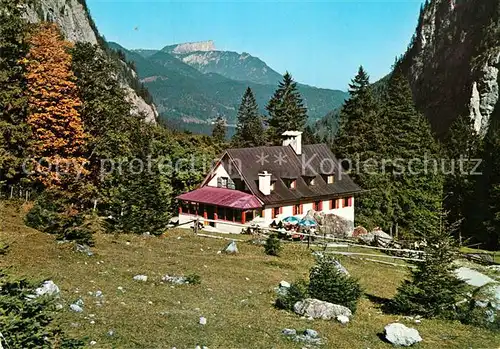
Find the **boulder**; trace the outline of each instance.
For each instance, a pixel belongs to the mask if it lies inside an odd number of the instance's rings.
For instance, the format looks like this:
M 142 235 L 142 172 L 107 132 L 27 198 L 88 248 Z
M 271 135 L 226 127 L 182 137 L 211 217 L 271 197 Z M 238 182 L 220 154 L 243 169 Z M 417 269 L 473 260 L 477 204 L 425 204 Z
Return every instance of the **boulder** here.
M 416 329 L 406 327 L 406 326 L 400 323 L 392 323 L 384 327 L 384 333 L 386 340 L 393 344 L 395 346 L 410 346 L 423 340 Z
M 294 311 L 299 315 L 309 317 L 316 319 L 322 319 L 326 320 L 335 319 L 337 316 L 342 315 L 350 318 L 352 314 L 351 310 L 345 306 L 334 304 L 316 299 L 308 298 L 301 301 L 296 302 L 294 306 Z
M 47 295 L 48 296 L 58 296 L 60 292 L 60 291 L 59 287 L 51 280 L 49 280 L 44 282 L 41 286 L 35 290 L 36 297 Z
M 341 324 L 345 324 L 349 322 L 349 317 L 342 315 L 340 315 L 336 317 L 337 321 L 341 323 Z
M 358 242 L 362 244 L 371 245 L 373 244 L 375 237 L 375 235 L 371 232 L 369 233 L 363 234 L 358 236 Z
M 239 252 L 235 241 L 231 241 L 224 249 L 223 252 L 230 254 L 235 254 Z
M 362 235 L 364 235 L 368 233 L 367 229 L 362 226 L 359 226 L 355 228 L 352 235 L 354 237 L 358 237 Z
M 336 237 L 340 238 L 349 237 L 353 230 L 353 223 L 337 215 L 333 214 L 326 214 L 322 212 L 314 212 L 314 220 L 318 223 L 319 229 L 319 234 L 325 234 L 329 236 Z
M 312 329 L 307 329 L 304 331 L 304 335 L 308 336 L 312 338 L 317 338 L 319 337 L 318 332 Z
M 204 325 L 208 324 L 207 323 L 207 319 L 204 317 L 200 317 L 199 322 L 199 324 Z

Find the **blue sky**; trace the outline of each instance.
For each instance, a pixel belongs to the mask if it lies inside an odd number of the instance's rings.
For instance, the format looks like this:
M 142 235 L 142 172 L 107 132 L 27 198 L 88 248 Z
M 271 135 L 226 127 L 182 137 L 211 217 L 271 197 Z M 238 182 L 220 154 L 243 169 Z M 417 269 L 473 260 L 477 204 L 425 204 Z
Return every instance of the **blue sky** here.
M 110 41 L 115 41 L 127 48 L 157 48 L 176 43 L 209 40 L 214 40 L 217 49 L 249 53 L 260 58 L 279 73 L 289 70 L 297 81 L 320 87 L 347 90 L 347 86 L 361 64 L 366 68 L 374 81 L 388 73 L 396 56 L 404 53 L 416 26 L 421 0 L 379 1 L 370 0 L 356 1 L 257 1 L 251 2 L 235 1 L 179 1 L 101 0 L 86 0 L 92 15 L 101 33 Z

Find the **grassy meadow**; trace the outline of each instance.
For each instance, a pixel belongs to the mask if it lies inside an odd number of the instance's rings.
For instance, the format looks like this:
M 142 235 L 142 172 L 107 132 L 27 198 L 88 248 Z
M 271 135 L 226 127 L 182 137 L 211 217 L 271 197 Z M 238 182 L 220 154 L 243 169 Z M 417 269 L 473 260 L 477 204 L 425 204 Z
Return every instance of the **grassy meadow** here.
M 315 260 L 305 245 L 286 244 L 281 257 L 265 256 L 262 246 L 238 241 L 239 255 L 226 255 L 216 253 L 226 245 L 225 241 L 194 236 L 189 230 L 170 230 L 160 238 L 131 235 L 97 235 L 92 257 L 74 251 L 72 244 L 58 244 L 54 237 L 26 227 L 23 223 L 23 208 L 0 203 L 0 242 L 10 245 L 7 255 L 0 256 L 0 268 L 11 275 L 28 277 L 39 280 L 52 279 L 61 289 L 61 303 L 65 306 L 55 317 L 71 335 L 97 342 L 92 348 L 193 348 L 197 345 L 204 345 L 210 348 L 303 348 L 303 344 L 291 342 L 280 333 L 283 328 L 315 329 L 325 341 L 324 348 L 391 348 L 390 344 L 383 342 L 379 337 L 385 325 L 397 321 L 418 329 L 424 341 L 416 348 L 500 348 L 500 334 L 454 322 L 423 319 L 419 324 L 399 316 L 382 314 L 378 300 L 392 297 L 399 283 L 405 278 L 407 269 L 344 257 L 339 258 L 348 271 L 360 280 L 365 293 L 351 322 L 345 326 L 333 321 L 307 320 L 293 314 L 274 308 L 275 288 L 281 280 L 291 281 L 306 277 Z M 183 275 L 197 272 L 201 277 L 201 285 L 173 285 L 160 282 L 163 275 Z M 80 297 L 84 300 L 84 313 L 74 313 L 69 310 L 69 305 Z M 147 282 L 139 282 L 132 279 L 137 273 L 149 276 Z M 208 318 L 205 327 L 199 324 L 200 315 Z M 98 298 L 93 295 L 99 289 L 104 297 Z

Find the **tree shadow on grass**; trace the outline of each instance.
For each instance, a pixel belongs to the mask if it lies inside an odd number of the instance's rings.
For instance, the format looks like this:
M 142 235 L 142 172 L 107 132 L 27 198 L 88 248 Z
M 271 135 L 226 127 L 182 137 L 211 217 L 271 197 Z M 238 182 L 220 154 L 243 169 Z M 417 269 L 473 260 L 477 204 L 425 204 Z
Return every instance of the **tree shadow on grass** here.
M 380 297 L 372 294 L 366 293 L 365 292 L 365 296 L 373 303 L 385 314 L 395 315 L 396 313 L 392 299 L 383 297 Z

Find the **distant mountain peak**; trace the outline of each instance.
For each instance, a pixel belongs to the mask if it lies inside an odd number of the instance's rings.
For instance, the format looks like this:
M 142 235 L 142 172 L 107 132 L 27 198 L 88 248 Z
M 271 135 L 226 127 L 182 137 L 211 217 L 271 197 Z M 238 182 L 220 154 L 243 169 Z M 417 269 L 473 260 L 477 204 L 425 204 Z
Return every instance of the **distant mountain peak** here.
M 162 50 L 176 54 L 181 54 L 200 51 L 215 51 L 216 49 L 215 44 L 213 40 L 209 40 L 207 41 L 191 42 L 172 45 L 167 46 Z

